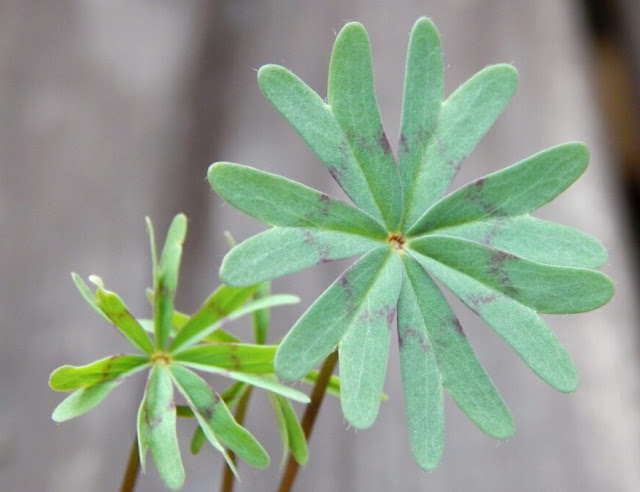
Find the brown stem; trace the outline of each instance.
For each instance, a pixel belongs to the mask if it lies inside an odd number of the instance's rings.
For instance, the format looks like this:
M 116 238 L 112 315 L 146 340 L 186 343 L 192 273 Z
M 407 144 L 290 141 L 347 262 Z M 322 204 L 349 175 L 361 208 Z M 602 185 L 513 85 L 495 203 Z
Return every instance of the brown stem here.
M 249 385 L 239 400 L 235 413 L 235 418 L 238 424 L 242 425 L 245 418 L 249 400 L 252 392 L 253 387 Z M 221 487 L 221 492 L 232 492 L 234 487 L 234 482 L 235 476 L 229 466 L 225 465 Z M 236 454 L 229 450 L 229 456 L 232 462 L 236 465 Z
M 309 403 L 302 418 L 301 425 L 307 442 L 309 441 L 316 419 L 330 379 L 338 359 L 338 353 L 336 350 L 326 358 L 322 366 L 317 380 L 314 386 Z M 293 456 L 290 454 L 279 488 L 279 492 L 290 492 L 297 476 L 299 465 Z
M 140 465 L 138 448 L 137 435 L 133 440 L 133 442 L 130 453 L 126 470 L 121 483 L 120 492 L 133 492 L 135 488 L 139 472 Z

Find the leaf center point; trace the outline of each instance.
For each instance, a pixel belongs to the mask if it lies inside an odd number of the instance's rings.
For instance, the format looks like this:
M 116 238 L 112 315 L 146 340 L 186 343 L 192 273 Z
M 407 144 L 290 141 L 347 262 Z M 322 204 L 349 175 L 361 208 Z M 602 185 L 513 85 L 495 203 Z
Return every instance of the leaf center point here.
M 389 235 L 388 240 L 389 243 L 394 249 L 398 251 L 402 251 L 404 249 L 405 239 L 403 235 L 398 233 L 393 234 Z
M 171 361 L 171 355 L 168 353 L 159 351 L 161 352 L 159 352 L 154 353 L 151 357 L 151 361 L 153 364 L 164 365 L 169 365 Z

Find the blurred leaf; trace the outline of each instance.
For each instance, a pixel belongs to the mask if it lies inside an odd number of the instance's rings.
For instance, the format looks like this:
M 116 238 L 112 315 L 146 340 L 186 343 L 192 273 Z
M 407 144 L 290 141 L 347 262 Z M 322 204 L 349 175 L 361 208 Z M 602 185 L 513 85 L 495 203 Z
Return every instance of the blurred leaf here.
M 161 365 L 155 365 L 150 372 L 144 399 L 139 413 L 138 426 L 138 433 L 139 447 L 141 451 L 141 462 L 145 461 L 143 455 L 147 448 L 149 449 L 160 476 L 166 486 L 174 490 L 181 488 L 184 482 L 185 474 L 181 459 L 176 432 L 176 411 L 173 393 L 173 387 L 168 367 Z
M 54 371 L 50 377 L 49 384 L 51 388 L 57 391 L 68 391 L 101 383 L 128 376 L 149 366 L 149 358 L 144 356 L 124 355 L 117 355 L 105 358 L 84 366 L 72 366 L 68 365 L 62 366 Z
M 170 334 L 174 307 L 174 300 L 178 283 L 179 270 L 182 253 L 182 246 L 186 237 L 187 219 L 183 214 L 179 214 L 173 220 L 170 226 L 159 263 L 154 289 L 154 314 L 156 345 L 158 349 L 165 349 Z
M 111 323 L 111 321 L 98 305 L 96 297 L 80 276 L 75 273 L 72 273 L 72 278 L 78 290 L 82 296 L 92 308 L 106 320 Z
M 198 337 L 203 331 L 212 326 L 218 321 L 227 316 L 242 306 L 258 287 L 257 285 L 241 288 L 231 287 L 222 285 L 212 293 L 202 306 L 189 320 L 183 327 L 170 346 L 170 350 L 175 351 L 180 347 L 195 340 L 193 343 L 197 343 Z
M 171 345 L 171 350 L 177 353 L 213 334 L 223 323 L 234 320 L 257 310 L 278 306 L 297 303 L 300 299 L 296 296 L 280 294 L 267 297 L 251 302 L 230 312 L 225 318 L 219 319 L 212 324 L 206 325 L 206 316 L 196 318 L 197 314 L 192 317 L 190 321 L 178 334 Z M 213 337 L 213 340 L 218 339 L 229 339 L 230 335 L 219 333 L 217 337 Z
M 233 408 L 238 402 L 244 392 L 248 388 L 247 384 L 240 382 L 236 382 L 230 386 L 220 397 L 227 405 L 229 408 Z M 198 426 L 195 431 L 191 441 L 190 448 L 192 454 L 198 454 L 205 443 L 207 439 L 200 426 Z
M 267 336 L 270 318 L 270 309 L 268 308 L 253 311 L 252 321 L 254 332 L 254 339 L 256 344 L 265 344 L 267 340 Z M 268 297 L 270 293 L 270 282 L 266 282 L 261 284 L 258 290 L 253 295 L 254 300 L 259 300 Z
M 290 402 L 282 396 L 274 395 L 273 397 L 276 401 L 281 411 L 287 434 L 287 445 L 296 461 L 303 466 L 307 463 L 308 457 L 308 453 L 307 442 L 303 430 Z
M 223 369 L 219 367 L 202 363 L 197 363 L 182 361 L 181 365 L 202 371 L 222 375 L 272 392 L 302 403 L 308 403 L 309 399 L 307 395 L 299 391 L 272 380 L 265 376 L 245 373 Z
M 267 467 L 269 463 L 269 457 L 264 449 L 247 430 L 238 424 L 223 401 L 215 394 L 204 380 L 189 370 L 179 366 L 172 366 L 171 372 L 178 388 L 187 400 L 194 412 L 205 435 L 216 448 L 219 442 L 229 447 L 238 456 L 253 466 L 261 468 Z M 225 452 L 228 465 L 230 461 Z
M 277 346 L 252 345 L 248 344 L 213 344 L 211 345 L 202 345 L 188 348 L 177 353 L 173 356 L 174 360 L 178 362 L 187 362 L 195 364 L 202 364 L 214 366 L 224 369 L 229 369 L 240 372 L 260 374 L 269 374 L 274 372 L 273 365 L 273 360 Z
M 87 412 L 96 406 L 107 396 L 109 392 L 117 386 L 121 381 L 115 380 L 96 384 L 90 387 L 79 389 L 70 395 L 57 406 L 52 415 L 52 419 L 57 422 L 61 422 L 69 420 L 79 416 Z
M 155 350 L 152 342 L 142 327 L 131 314 L 122 300 L 115 293 L 99 288 L 97 291 L 97 303 L 100 308 L 125 337 L 132 344 L 140 350 L 148 354 L 152 354 Z

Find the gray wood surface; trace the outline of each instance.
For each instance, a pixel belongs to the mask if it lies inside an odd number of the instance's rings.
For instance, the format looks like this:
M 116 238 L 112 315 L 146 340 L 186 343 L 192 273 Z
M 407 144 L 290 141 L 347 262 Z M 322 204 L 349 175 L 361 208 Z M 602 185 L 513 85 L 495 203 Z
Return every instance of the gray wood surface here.
M 58 427 L 48 417 L 61 396 L 47 389 L 48 372 L 64 363 L 82 363 L 126 349 L 119 335 L 82 303 L 70 280 L 68 272 L 97 273 L 139 313 L 145 313 L 144 289 L 151 281 L 143 217 L 150 214 L 161 232 L 172 214 L 184 210 L 191 218 L 180 306 L 192 310 L 218 282 L 216 270 L 226 249 L 221 232 L 227 228 L 240 240 L 263 228 L 221 202 L 204 181 L 207 165 L 214 160 L 235 161 L 285 175 L 340 196 L 328 175 L 291 129 L 260 96 L 253 70 L 268 62 L 285 64 L 323 95 L 333 34 L 349 19 L 364 22 L 372 41 L 377 92 L 388 136 L 398 135 L 405 52 L 411 26 L 419 15 L 431 15 L 442 33 L 448 93 L 486 64 L 505 61 L 515 64 L 522 78 L 517 95 L 493 129 L 467 161 L 455 186 L 510 164 L 544 148 L 570 140 L 584 140 L 593 152 L 590 169 L 570 191 L 538 214 L 594 234 L 606 244 L 611 258 L 604 270 L 614 279 L 618 293 L 608 306 L 594 313 L 547 318 L 574 357 L 581 377 L 580 390 L 569 396 L 556 393 L 535 377 L 493 333 L 462 306 L 454 303 L 479 355 L 515 415 L 517 435 L 501 443 L 484 436 L 448 399 L 446 448 L 441 467 L 427 475 L 412 463 L 407 439 L 396 347 L 392 348 L 385 390 L 390 396 L 373 428 L 362 432 L 349 429 L 335 400 L 327 400 L 311 443 L 311 461 L 299 478 L 299 491 L 640 491 L 639 395 L 636 291 L 615 180 L 617 172 L 604 140 L 590 80 L 590 64 L 581 19 L 572 2 L 508 0 L 429 2 L 407 1 L 190 1 L 32 2 L 6 0 L 0 4 L 0 302 L 2 316 L 0 353 L 0 491 L 117 490 L 133 433 L 137 400 L 145 381 L 139 377 L 119 387 L 96 411 Z M 301 293 L 302 305 L 277 311 L 273 335 L 281 335 L 345 266 L 342 261 L 278 280 L 273 290 Z M 279 444 L 265 396 L 257 397 L 247 423 L 269 449 L 274 465 L 265 473 L 242 467 L 242 491 L 274 490 L 278 474 Z M 212 451 L 193 458 L 187 452 L 191 423 L 180 423 L 189 491 L 216 490 L 221 461 Z M 162 490 L 152 465 L 140 484 L 139 491 Z

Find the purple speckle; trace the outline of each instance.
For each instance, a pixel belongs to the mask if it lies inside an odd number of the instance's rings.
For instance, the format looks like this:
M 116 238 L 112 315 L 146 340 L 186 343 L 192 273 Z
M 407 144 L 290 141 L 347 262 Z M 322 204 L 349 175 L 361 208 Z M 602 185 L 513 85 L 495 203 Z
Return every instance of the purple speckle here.
M 316 244 L 317 241 L 315 236 L 311 231 L 304 229 L 303 228 L 304 242 L 304 243 L 308 245 L 312 245 Z
M 384 131 L 382 131 L 380 136 L 379 139 L 379 144 L 382 148 L 385 154 L 391 154 L 392 152 L 388 139 Z
M 321 216 L 325 216 L 329 215 L 330 203 L 330 198 L 327 194 L 321 193 L 318 198 L 322 205 L 321 209 L 320 209 L 319 213 Z
M 396 308 L 388 305 L 385 305 L 379 309 L 376 313 L 376 318 L 384 318 L 390 330 L 392 328 L 396 313 Z
M 487 296 L 482 296 L 470 295 L 468 299 L 471 303 L 471 309 L 475 312 L 477 312 L 478 308 L 483 305 L 490 304 L 496 300 L 495 293 Z
M 462 326 L 459 320 L 455 317 L 452 319 L 452 323 L 455 329 L 460 335 L 465 336 L 465 334 Z
M 517 294 L 517 290 L 513 285 L 510 277 L 508 273 L 505 269 L 505 262 L 510 261 L 519 260 L 519 258 L 509 253 L 499 250 L 495 250 L 490 259 L 490 273 L 502 287 L 507 295 L 513 296 Z
M 401 153 L 407 153 L 409 152 L 409 148 L 407 140 L 404 134 L 405 133 L 401 133 L 399 141 L 399 148 Z
M 399 349 L 401 350 L 407 345 L 405 345 L 408 339 L 415 339 L 423 352 L 427 353 L 430 349 L 430 346 L 426 341 L 421 333 L 414 329 L 407 326 L 406 328 L 398 330 L 398 337 Z

